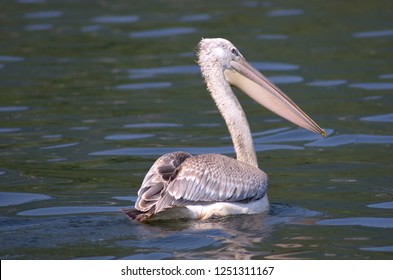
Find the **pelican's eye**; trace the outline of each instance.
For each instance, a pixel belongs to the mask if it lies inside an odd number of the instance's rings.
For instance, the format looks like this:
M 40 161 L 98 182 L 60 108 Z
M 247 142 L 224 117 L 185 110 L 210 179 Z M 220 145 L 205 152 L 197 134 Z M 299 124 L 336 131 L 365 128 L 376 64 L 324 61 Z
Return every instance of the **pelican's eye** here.
M 231 49 L 231 53 L 236 56 L 239 56 L 240 55 L 239 51 L 235 48 L 234 47 Z

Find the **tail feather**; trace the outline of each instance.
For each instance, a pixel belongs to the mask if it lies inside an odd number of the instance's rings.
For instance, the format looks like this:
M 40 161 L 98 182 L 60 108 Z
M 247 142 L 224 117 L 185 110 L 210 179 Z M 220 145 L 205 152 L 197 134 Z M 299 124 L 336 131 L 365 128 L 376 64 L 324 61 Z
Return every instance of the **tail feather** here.
M 152 216 L 152 213 L 147 212 L 143 212 L 136 209 L 121 209 L 120 211 L 125 215 L 131 220 L 135 220 L 141 222 L 142 222 L 148 219 Z

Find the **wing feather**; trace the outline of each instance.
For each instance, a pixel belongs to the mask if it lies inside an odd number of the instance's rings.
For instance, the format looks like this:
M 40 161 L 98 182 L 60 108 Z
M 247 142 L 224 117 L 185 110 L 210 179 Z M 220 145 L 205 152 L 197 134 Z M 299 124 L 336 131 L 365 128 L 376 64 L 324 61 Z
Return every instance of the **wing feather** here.
M 135 205 L 136 209 L 143 212 L 154 211 L 156 204 L 161 198 L 167 187 L 172 178 L 176 176 L 176 173 L 179 167 L 184 161 L 187 158 L 192 156 L 188 153 L 182 152 L 172 152 L 164 155 L 157 159 L 150 169 L 146 175 L 138 192 L 138 198 Z
M 248 202 L 260 199 L 265 195 L 267 188 L 267 175 L 261 170 L 255 167 L 226 156 L 218 154 L 208 154 L 193 156 L 184 152 L 176 152 L 166 154 L 157 159 L 146 175 L 138 192 L 138 198 L 135 205 L 135 210 L 123 212 L 132 219 L 145 220 L 151 216 L 166 209 L 176 207 L 183 207 L 188 205 L 203 204 L 208 204 L 216 202 Z
M 216 202 L 247 202 L 257 200 L 263 197 L 266 192 L 268 179 L 266 174 L 261 170 L 256 167 L 238 161 L 232 158 L 218 154 L 205 154 L 187 158 L 179 167 L 174 178 L 170 181 L 162 195 L 155 205 L 155 212 L 157 213 L 171 207 L 180 207 L 193 204 L 206 204 Z

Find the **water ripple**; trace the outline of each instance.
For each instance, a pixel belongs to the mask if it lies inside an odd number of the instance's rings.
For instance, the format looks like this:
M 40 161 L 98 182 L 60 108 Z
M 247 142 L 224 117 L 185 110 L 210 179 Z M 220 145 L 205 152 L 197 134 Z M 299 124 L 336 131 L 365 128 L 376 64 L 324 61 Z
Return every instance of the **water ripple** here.
M 154 89 L 170 87 L 172 86 L 172 83 L 170 82 L 151 82 L 149 83 L 141 83 L 127 84 L 115 86 L 116 89 L 123 90 L 133 90 L 150 89 Z
M 115 259 L 115 256 L 107 255 L 103 255 L 105 256 L 95 256 L 83 257 L 72 259 L 75 260 L 96 260 L 94 261 L 101 260 L 110 260 Z
M 345 80 L 319 80 L 315 81 L 307 83 L 307 85 L 312 86 L 327 86 L 325 87 L 332 86 L 336 86 L 344 84 L 348 81 Z
M 78 131 L 83 131 L 91 129 L 89 128 L 91 127 L 83 126 L 77 126 L 73 127 L 68 128 L 71 130 Z
M 135 196 L 114 196 L 116 197 L 112 197 L 112 199 L 124 201 L 130 201 L 131 203 L 135 203 L 137 201 L 137 197 Z
M 16 132 L 22 130 L 19 128 L 0 128 L 0 133 L 5 133 Z
M 257 39 L 268 40 L 286 40 L 290 37 L 288 35 L 282 34 L 259 34 L 261 35 L 257 35 Z
M 78 142 L 74 142 L 73 143 L 69 143 L 63 144 L 49 146 L 39 148 L 43 150 L 53 149 L 66 148 L 78 145 L 80 143 Z
M 358 88 L 368 90 L 392 90 L 393 88 L 393 83 L 385 82 L 375 82 L 373 83 L 354 83 L 347 85 L 350 87 L 354 88 Z
M 315 141 L 311 143 L 305 144 L 305 146 L 320 147 L 334 147 L 342 145 L 351 144 L 389 144 L 393 143 L 393 136 L 388 135 L 388 136 L 375 135 L 355 134 L 345 134 L 341 135 L 338 135 L 330 137 Z
M 0 206 L 2 206 L 17 205 L 35 201 L 53 199 L 50 196 L 42 194 L 27 193 L 7 192 L 0 192 Z
M 176 66 L 169 66 L 153 68 L 129 69 L 128 72 L 130 74 L 130 78 L 143 78 L 152 77 L 156 75 L 169 75 L 190 74 L 194 74 L 199 73 L 200 69 L 198 65 L 180 65 Z M 300 68 L 298 65 L 284 63 L 268 62 L 251 62 L 252 65 L 257 69 L 261 71 L 281 71 L 296 70 Z M 284 79 L 288 82 L 288 78 L 293 80 L 293 76 L 284 76 L 276 79 Z M 294 81 L 289 81 L 290 82 Z
M 18 0 L 15 2 L 20 3 L 26 4 L 39 3 L 45 3 L 48 1 L 46 0 Z
M 360 250 L 369 251 L 378 252 L 382 252 L 393 253 L 393 246 L 382 246 L 380 247 L 367 247 L 359 248 Z
M 24 211 L 18 213 L 18 215 L 29 216 L 43 216 L 64 215 L 76 214 L 93 213 L 100 213 L 119 212 L 121 207 L 111 206 L 61 206 L 59 207 L 53 207 L 41 208 Z
M 393 201 L 389 202 L 387 202 L 372 204 L 366 205 L 371 208 L 390 209 L 393 209 Z
M 169 236 L 163 237 L 161 236 L 157 238 L 142 239 L 138 244 L 133 244 L 138 247 L 149 248 L 159 248 L 159 251 L 168 250 L 188 250 L 199 249 L 213 246 L 217 241 L 216 239 L 211 237 L 208 235 L 204 235 L 196 233 L 185 234 L 181 232 Z M 178 241 L 181 240 L 181 242 Z
M 143 253 L 127 256 L 120 258 L 120 260 L 160 260 L 169 258 L 173 258 L 174 255 L 172 253 L 164 252 L 153 252 L 151 253 Z
M 367 96 L 363 98 L 361 98 L 365 101 L 369 101 L 382 99 L 384 97 L 381 95 L 377 95 L 375 96 Z
M 315 222 L 320 225 L 341 226 L 349 226 L 353 225 L 369 227 L 384 228 L 393 228 L 393 218 L 386 218 L 366 217 L 355 217 L 351 218 L 328 219 L 327 219 Z
M 180 127 L 184 126 L 182 124 L 172 123 L 138 123 L 134 124 L 128 124 L 123 127 L 126 128 L 156 128 L 173 127 Z
M 28 109 L 28 107 L 26 106 L 0 106 L 0 112 L 6 112 L 23 111 Z
M 389 30 L 379 30 L 373 31 L 357 32 L 352 34 L 352 37 L 357 38 L 371 38 L 380 37 L 393 36 L 393 30 L 391 29 L 387 29 Z
M 63 13 L 62 11 L 40 11 L 42 12 L 37 12 L 27 13 L 25 16 L 25 18 L 33 19 L 40 18 L 49 18 L 60 17 L 64 14 Z
M 0 55 L 0 61 L 7 62 L 17 62 L 24 61 L 25 59 L 24 57 L 12 56 L 10 56 Z
M 260 137 L 254 139 L 255 143 L 262 143 L 283 142 L 304 141 L 308 141 L 319 140 L 323 137 L 319 135 L 302 129 L 295 129 L 297 130 L 293 130 L 281 132 L 272 135 Z M 333 130 L 329 129 L 326 129 L 327 136 L 333 133 Z
M 284 9 L 280 10 L 276 10 L 270 11 L 267 13 L 267 16 L 273 17 L 286 16 L 290 16 L 299 15 L 303 14 L 303 10 L 299 9 Z
M 106 140 L 131 140 L 147 138 L 154 136 L 154 134 L 120 134 L 116 135 L 110 135 L 105 137 Z
M 210 18 L 211 17 L 207 14 L 193 14 L 195 15 L 190 15 L 182 16 L 180 19 L 180 21 L 185 22 L 205 21 L 208 21 Z
M 284 84 L 295 83 L 299 83 L 303 81 L 304 80 L 303 77 L 297 76 L 272 76 L 268 78 L 270 79 L 269 80 L 276 84 Z
M 251 62 L 252 65 L 257 69 L 261 71 L 281 71 L 296 70 L 300 68 L 298 65 L 284 63 L 270 62 Z
M 177 66 L 171 66 L 154 68 L 132 69 L 128 70 L 129 75 L 130 73 L 130 78 L 139 78 L 152 77 L 156 75 L 179 74 L 190 74 L 199 73 L 199 67 L 196 65 L 181 65 Z
M 139 20 L 139 16 L 131 15 L 127 16 L 102 16 L 96 17 L 91 19 L 92 22 L 103 23 L 130 23 L 135 22 Z
M 393 122 L 393 113 L 389 113 L 391 114 L 374 115 L 372 116 L 362 117 L 359 119 L 363 121 L 376 122 Z
M 172 28 L 166 28 L 150 30 L 141 31 L 133 32 L 129 33 L 129 37 L 134 38 L 152 38 L 163 37 L 180 35 L 192 33 L 196 32 L 196 29 L 192 27 L 174 27 Z
M 50 135 L 45 135 L 41 136 L 41 138 L 46 139 L 52 139 L 61 138 L 64 136 L 60 134 L 48 134 Z
M 222 147 L 149 147 L 127 148 L 100 151 L 91 153 L 88 155 L 97 156 L 113 156 L 117 155 L 130 156 L 159 156 L 168 153 L 178 151 L 183 151 L 192 154 L 216 153 L 225 154 L 233 154 L 235 149 L 231 146 L 224 146 Z M 262 145 L 255 145 L 256 152 L 276 150 L 299 150 L 303 149 L 302 147 L 290 145 L 268 144 Z
M 30 25 L 26 25 L 25 28 L 26 31 L 36 31 L 49 30 L 53 28 L 53 25 L 51 24 L 28 24 Z
M 97 25 L 90 25 L 88 26 L 84 26 L 80 28 L 80 32 L 84 33 L 85 32 L 92 32 L 97 31 L 101 29 L 101 26 Z
M 378 78 L 383 79 L 393 79 L 393 74 L 382 74 L 378 76 Z

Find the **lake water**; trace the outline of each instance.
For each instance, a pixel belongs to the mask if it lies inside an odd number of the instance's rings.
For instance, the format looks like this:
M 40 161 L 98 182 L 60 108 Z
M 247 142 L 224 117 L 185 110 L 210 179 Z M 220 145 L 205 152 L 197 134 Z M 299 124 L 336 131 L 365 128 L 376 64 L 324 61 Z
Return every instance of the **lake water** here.
M 391 259 L 393 255 L 393 48 L 392 1 L 384 1 L 228 1 L 224 3 L 189 1 L 87 1 L 7 0 L 1 4 L 0 29 L 0 258 L 5 259 L 380 259 Z M 297 128 L 257 105 L 242 94 L 237 94 L 247 114 L 254 137 L 259 164 L 270 176 L 269 197 L 272 205 L 268 215 L 235 216 L 203 221 L 175 221 L 146 224 L 132 223 L 118 210 L 133 205 L 143 177 L 156 158 L 169 151 L 182 150 L 197 154 L 215 152 L 234 155 L 226 126 L 207 93 L 195 61 L 195 47 L 201 37 L 223 37 L 231 40 L 248 60 L 297 102 L 329 135 L 325 139 Z

